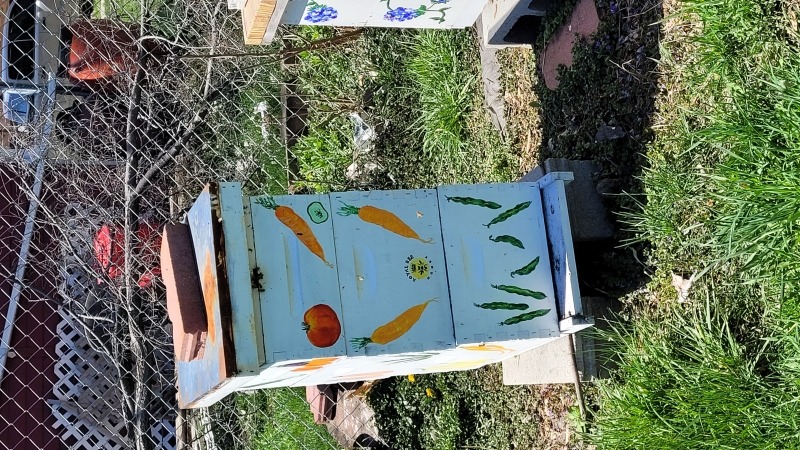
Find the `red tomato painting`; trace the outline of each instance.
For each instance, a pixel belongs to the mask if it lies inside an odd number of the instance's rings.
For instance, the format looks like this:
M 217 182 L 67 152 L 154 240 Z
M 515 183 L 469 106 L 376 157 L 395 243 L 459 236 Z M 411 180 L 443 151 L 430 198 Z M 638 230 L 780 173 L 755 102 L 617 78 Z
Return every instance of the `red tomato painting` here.
M 339 339 L 341 332 L 341 324 L 335 311 L 327 305 L 323 304 L 319 304 L 310 308 L 305 312 L 303 320 L 303 327 L 311 344 L 317 347 L 324 348 L 334 345 Z

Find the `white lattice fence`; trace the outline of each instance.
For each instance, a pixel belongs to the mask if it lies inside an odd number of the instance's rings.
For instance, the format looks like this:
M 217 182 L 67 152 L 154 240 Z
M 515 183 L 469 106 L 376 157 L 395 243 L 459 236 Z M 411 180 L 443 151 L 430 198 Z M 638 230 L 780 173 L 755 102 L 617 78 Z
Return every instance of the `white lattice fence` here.
M 53 388 L 54 395 L 58 400 L 51 404 L 62 439 L 74 449 L 89 449 L 104 448 L 112 450 L 124 448 L 125 425 L 117 413 L 121 402 L 114 382 L 113 365 L 108 362 L 105 356 L 94 351 L 64 310 L 60 307 L 59 312 L 62 318 L 57 331 L 58 338 L 56 353 L 59 358 L 55 365 L 56 381 Z
M 55 428 L 57 428 L 63 441 L 72 449 L 81 450 L 106 449 L 113 450 L 125 448 L 126 425 L 120 416 L 121 404 L 120 393 L 116 384 L 116 367 L 108 361 L 108 357 L 94 350 L 64 308 L 60 308 L 59 313 L 62 318 L 57 330 L 58 338 L 56 353 L 59 358 L 55 366 L 57 380 L 52 390 L 57 400 L 49 401 L 56 420 Z M 175 428 L 173 420 L 165 420 L 158 422 L 151 428 L 150 434 L 161 449 L 175 449 Z

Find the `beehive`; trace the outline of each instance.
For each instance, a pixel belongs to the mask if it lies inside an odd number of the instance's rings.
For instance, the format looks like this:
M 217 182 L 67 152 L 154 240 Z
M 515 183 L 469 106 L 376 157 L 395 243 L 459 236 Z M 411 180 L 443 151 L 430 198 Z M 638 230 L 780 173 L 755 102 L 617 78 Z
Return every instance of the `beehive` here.
M 183 407 L 206 406 L 232 391 L 272 387 L 329 384 L 400 375 L 470 369 L 497 362 L 560 337 L 559 319 L 566 300 L 564 283 L 568 283 L 571 297 L 578 292 L 575 280 L 558 280 L 569 258 L 556 254 L 557 271 L 553 269 L 550 247 L 571 252 L 571 241 L 563 242 L 569 223 L 554 218 L 563 212 L 560 207 L 543 214 L 544 192 L 540 183 L 526 183 L 444 186 L 437 189 L 332 193 L 328 195 L 243 196 L 238 184 L 224 183 L 205 191 L 189 214 L 198 268 L 209 266 L 208 255 L 216 255 L 216 276 L 203 281 L 204 296 L 220 303 L 207 308 L 210 318 L 219 309 L 222 323 L 230 325 L 231 344 L 224 348 L 208 345 L 203 360 L 178 365 L 179 398 Z M 205 383 L 183 381 L 210 367 L 206 360 L 225 356 L 236 361 L 234 374 L 222 380 L 218 376 Z M 549 229 L 558 229 L 558 244 L 548 247 Z M 563 182 L 550 182 L 563 191 Z

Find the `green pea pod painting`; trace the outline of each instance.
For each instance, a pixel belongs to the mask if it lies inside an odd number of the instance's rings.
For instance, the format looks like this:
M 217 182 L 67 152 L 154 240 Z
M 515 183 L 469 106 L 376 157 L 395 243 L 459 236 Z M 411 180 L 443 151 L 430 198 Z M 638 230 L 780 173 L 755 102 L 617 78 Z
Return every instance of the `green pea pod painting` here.
M 508 325 L 512 325 L 520 323 L 526 321 L 532 320 L 536 318 L 544 316 L 550 312 L 550 309 L 543 309 L 539 310 L 530 311 L 507 319 L 499 323 L 501 326 Z
M 518 239 L 512 236 L 508 235 L 501 235 L 497 236 L 489 236 L 489 239 L 494 242 L 498 242 L 507 243 L 521 249 L 525 248 L 523 242 Z
M 488 228 L 495 224 L 503 222 L 522 211 L 528 208 L 532 203 L 531 201 L 527 201 L 519 204 L 510 209 L 503 212 L 493 219 L 487 224 L 483 224 Z
M 503 206 L 495 202 L 489 201 L 482 199 L 470 197 L 446 196 L 444 197 L 449 201 L 450 201 L 466 205 L 470 205 L 482 207 L 492 209 L 499 209 Z
M 546 298 L 546 294 L 540 292 L 527 289 L 516 286 L 506 285 L 496 285 L 492 284 L 491 287 L 495 289 L 499 290 L 513 294 L 530 297 L 538 300 L 542 300 Z
M 530 274 L 535 270 L 539 263 L 540 258 L 538 256 L 526 265 L 514 271 L 510 274 L 512 278 L 518 275 L 526 275 Z
M 501 302 L 489 302 L 480 304 L 474 303 L 474 306 L 482 309 L 493 310 L 525 310 L 529 308 L 529 305 L 524 303 L 517 303 Z

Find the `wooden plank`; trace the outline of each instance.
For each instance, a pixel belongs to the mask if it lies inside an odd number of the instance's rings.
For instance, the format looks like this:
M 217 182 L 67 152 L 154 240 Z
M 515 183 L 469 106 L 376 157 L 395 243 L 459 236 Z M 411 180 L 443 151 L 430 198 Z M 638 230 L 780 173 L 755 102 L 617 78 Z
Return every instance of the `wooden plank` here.
M 219 183 L 219 196 L 222 219 L 222 228 L 224 239 L 226 268 L 231 301 L 234 346 L 235 350 L 237 373 L 253 373 L 258 371 L 260 365 L 264 360 L 264 350 L 260 306 L 257 289 L 253 289 L 251 281 L 252 269 L 250 265 L 249 250 L 252 246 L 252 225 L 248 230 L 240 183 Z
M 262 276 L 260 298 L 266 363 L 278 363 L 291 360 L 339 356 L 345 355 L 345 341 L 342 331 L 342 311 L 339 291 L 330 200 L 327 195 L 289 195 L 270 197 L 250 197 L 250 207 L 255 238 L 254 247 L 257 268 Z M 334 328 L 321 328 L 322 325 L 335 323 L 339 322 L 339 332 L 334 334 Z M 301 221 L 307 224 L 308 232 L 298 227 Z M 301 241 L 295 233 L 304 233 Z M 291 230 L 285 222 L 295 225 Z M 307 333 L 304 323 L 311 327 Z M 311 243 L 316 240 L 317 248 Z M 307 245 L 316 249 L 315 253 Z
M 398 190 L 337 193 L 331 195 L 336 250 L 342 298 L 345 334 L 348 340 L 370 337 L 377 328 L 393 320 L 409 309 L 432 299 L 437 299 L 427 305 L 418 319 L 406 333 L 385 345 L 373 343 L 361 348 L 357 345 L 348 345 L 347 356 L 376 355 L 453 348 L 455 343 L 436 192 L 432 190 Z M 398 223 L 389 219 L 390 212 L 419 235 L 419 239 L 404 236 L 364 220 L 366 218 L 385 224 L 400 232 Z M 383 212 L 373 209 L 370 213 L 362 207 L 380 208 Z
M 573 179 L 572 173 L 566 172 L 551 172 L 538 181 L 541 190 L 545 222 L 547 230 L 549 247 L 551 255 L 554 282 L 562 332 L 575 332 L 589 325 L 581 324 L 583 316 L 572 237 L 565 190 L 565 185 Z
M 190 226 L 198 269 L 200 273 L 201 283 L 208 322 L 208 334 L 203 359 L 189 362 L 176 362 L 177 381 L 179 389 L 178 402 L 180 408 L 193 408 L 199 406 L 201 401 L 211 393 L 222 387 L 235 372 L 235 358 L 227 330 L 230 330 L 230 306 L 226 283 L 220 283 L 220 278 L 224 279 L 225 274 L 219 272 L 221 265 L 217 259 L 220 234 L 218 218 L 215 210 L 218 204 L 211 187 L 206 187 L 188 213 L 187 218 Z
M 474 342 L 498 342 L 510 340 L 558 336 L 558 318 L 539 189 L 537 183 L 511 183 L 445 186 L 438 187 L 440 211 L 456 335 L 459 344 Z M 500 324 L 510 318 L 540 310 L 544 315 L 514 324 Z M 518 310 L 481 308 L 475 304 L 500 303 L 528 306 Z M 496 217 L 520 206 L 526 206 L 504 220 L 490 224 Z M 479 201 L 493 202 L 496 209 L 473 204 Z M 525 291 L 513 292 L 515 287 L 529 291 L 529 295 L 522 295 Z M 544 298 L 531 297 L 538 294 Z
M 276 23 L 275 28 L 276 28 L 288 0 L 247 0 L 242 9 L 242 16 L 245 45 L 260 45 L 264 39 L 268 27 L 272 22 Z

